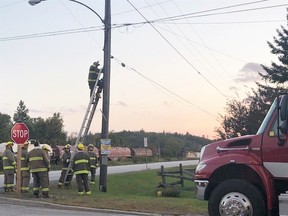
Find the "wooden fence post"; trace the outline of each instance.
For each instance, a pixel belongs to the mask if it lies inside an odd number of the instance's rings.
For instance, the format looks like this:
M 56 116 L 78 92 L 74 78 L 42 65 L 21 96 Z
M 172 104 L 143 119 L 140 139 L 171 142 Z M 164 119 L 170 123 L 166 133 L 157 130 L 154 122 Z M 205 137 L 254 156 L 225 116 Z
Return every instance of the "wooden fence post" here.
M 162 164 L 161 169 L 162 184 L 165 186 L 166 186 L 166 181 L 164 173 L 164 167 Z

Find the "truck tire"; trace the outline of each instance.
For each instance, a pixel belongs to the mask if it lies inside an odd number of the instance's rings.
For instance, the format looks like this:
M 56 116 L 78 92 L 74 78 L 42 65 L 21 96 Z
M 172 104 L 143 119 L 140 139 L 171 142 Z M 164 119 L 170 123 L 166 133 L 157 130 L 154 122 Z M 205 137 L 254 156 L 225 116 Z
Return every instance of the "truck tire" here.
M 266 206 L 263 197 L 260 192 L 256 187 L 249 183 L 243 180 L 233 179 L 232 180 L 228 180 L 221 183 L 217 186 L 211 194 L 209 199 L 208 208 L 209 216 L 228 216 L 226 215 L 233 216 L 267 216 Z

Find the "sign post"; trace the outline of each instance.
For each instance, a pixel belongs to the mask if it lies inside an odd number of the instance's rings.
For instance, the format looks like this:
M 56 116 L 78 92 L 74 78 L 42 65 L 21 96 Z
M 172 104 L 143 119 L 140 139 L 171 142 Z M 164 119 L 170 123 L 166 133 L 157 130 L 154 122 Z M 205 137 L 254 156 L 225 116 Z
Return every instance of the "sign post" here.
M 144 145 L 146 152 L 145 158 L 146 164 L 146 171 L 147 169 L 147 152 L 148 142 L 147 137 L 144 137 Z
M 23 123 L 17 123 L 15 124 L 14 124 L 11 130 L 11 138 L 17 145 L 18 143 L 17 154 L 17 162 L 16 181 L 16 190 L 19 195 L 21 192 L 21 154 L 22 148 L 21 144 L 24 144 L 29 138 L 29 130 L 27 126 Z

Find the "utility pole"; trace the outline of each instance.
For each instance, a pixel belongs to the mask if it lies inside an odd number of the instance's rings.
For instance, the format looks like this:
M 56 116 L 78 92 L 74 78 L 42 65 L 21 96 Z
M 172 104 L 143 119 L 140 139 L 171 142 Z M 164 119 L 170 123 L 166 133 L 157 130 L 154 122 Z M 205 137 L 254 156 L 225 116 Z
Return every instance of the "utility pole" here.
M 105 16 L 104 23 L 105 27 L 104 32 L 104 58 L 103 85 L 103 100 L 102 109 L 103 113 L 102 118 L 102 125 L 101 138 L 104 139 L 108 139 L 109 131 L 109 117 L 110 95 L 110 72 L 111 50 L 111 0 L 105 0 Z M 99 191 L 106 192 L 107 190 L 107 173 L 108 159 L 108 155 L 101 152 L 100 155 L 100 170 L 99 187 Z

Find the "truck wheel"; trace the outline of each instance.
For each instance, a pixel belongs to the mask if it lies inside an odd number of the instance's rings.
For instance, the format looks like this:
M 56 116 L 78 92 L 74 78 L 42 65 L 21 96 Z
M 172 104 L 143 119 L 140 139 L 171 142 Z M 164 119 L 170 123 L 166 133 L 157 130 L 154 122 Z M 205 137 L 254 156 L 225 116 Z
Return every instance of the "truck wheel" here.
M 233 179 L 225 181 L 217 186 L 212 193 L 209 199 L 208 207 L 208 211 L 210 216 L 228 216 L 226 215 L 233 216 L 266 216 L 266 207 L 262 196 L 258 189 L 244 180 Z

